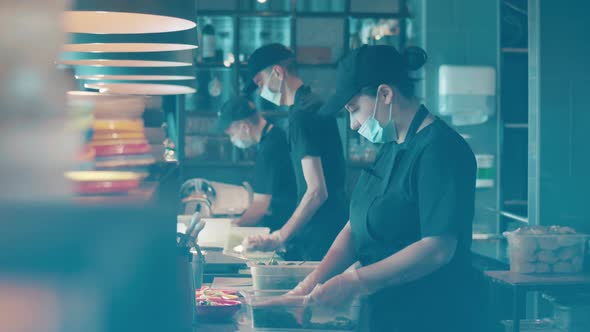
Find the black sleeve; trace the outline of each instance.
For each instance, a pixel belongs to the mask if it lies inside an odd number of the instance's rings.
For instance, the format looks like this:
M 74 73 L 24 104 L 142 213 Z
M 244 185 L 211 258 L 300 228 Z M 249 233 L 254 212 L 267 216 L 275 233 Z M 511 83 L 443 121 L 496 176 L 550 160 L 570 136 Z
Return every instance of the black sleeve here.
M 289 130 L 294 144 L 292 153 L 299 159 L 302 159 L 306 156 L 320 156 L 322 143 L 320 133 L 317 129 L 319 125 L 320 118 L 310 112 L 310 114 L 305 114 L 303 111 L 291 121 Z
M 280 167 L 279 158 L 274 158 L 279 152 L 277 144 L 266 144 L 262 149 L 258 151 L 255 167 L 254 178 L 252 185 L 253 192 L 259 194 L 272 195 L 274 186 L 278 181 L 277 177 L 280 173 L 277 168 Z
M 422 237 L 437 236 L 445 234 L 454 234 L 458 235 L 472 226 L 475 195 L 475 178 L 476 168 L 473 155 L 468 149 L 435 143 L 425 149 L 419 160 L 417 179 L 418 205 L 420 220 L 420 226 Z

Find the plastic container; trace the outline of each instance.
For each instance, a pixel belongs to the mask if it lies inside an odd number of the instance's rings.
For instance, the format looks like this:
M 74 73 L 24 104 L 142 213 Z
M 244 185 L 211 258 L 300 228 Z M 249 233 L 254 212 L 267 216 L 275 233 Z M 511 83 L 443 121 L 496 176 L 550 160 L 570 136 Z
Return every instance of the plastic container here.
M 520 320 L 520 331 L 523 332 L 564 332 L 554 326 L 554 322 L 548 319 L 541 320 Z M 506 332 L 513 332 L 513 325 L 514 325 L 512 320 L 503 320 L 501 322 L 504 327 Z
M 573 297 L 565 299 L 557 299 L 546 294 L 542 296 L 551 303 L 553 307 L 553 319 L 556 327 L 562 330 L 570 332 L 586 332 L 590 331 L 590 295 L 588 294 Z
M 278 265 L 264 265 L 257 263 L 249 263 L 252 277 L 254 290 L 290 290 L 294 288 L 318 266 L 319 262 L 286 262 L 279 262 Z
M 586 243 L 588 236 L 584 234 L 520 234 L 517 232 L 505 232 L 504 234 L 508 241 L 508 253 L 510 261 L 510 271 L 529 274 L 539 273 L 550 274 L 556 274 L 579 273 L 583 271 Z
M 315 304 L 305 300 L 304 296 L 287 296 L 285 291 L 263 291 L 255 290 L 253 291 L 243 291 L 242 294 L 245 299 L 248 310 L 251 316 L 252 328 L 258 331 L 296 330 L 343 331 L 354 331 L 359 324 L 360 308 L 360 301 L 355 301 L 351 303 L 344 303 L 338 308 L 334 308 Z

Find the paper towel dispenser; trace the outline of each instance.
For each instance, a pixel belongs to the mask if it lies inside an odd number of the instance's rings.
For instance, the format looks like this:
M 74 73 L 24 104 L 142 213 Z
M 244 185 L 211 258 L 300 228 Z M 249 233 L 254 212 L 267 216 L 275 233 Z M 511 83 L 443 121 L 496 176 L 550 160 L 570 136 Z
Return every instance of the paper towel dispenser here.
M 439 69 L 439 114 L 445 116 L 451 116 L 452 120 L 452 124 L 457 126 L 482 124 L 487 121 L 489 117 L 495 115 L 496 101 L 496 72 L 494 68 L 487 66 L 470 66 L 442 65 Z

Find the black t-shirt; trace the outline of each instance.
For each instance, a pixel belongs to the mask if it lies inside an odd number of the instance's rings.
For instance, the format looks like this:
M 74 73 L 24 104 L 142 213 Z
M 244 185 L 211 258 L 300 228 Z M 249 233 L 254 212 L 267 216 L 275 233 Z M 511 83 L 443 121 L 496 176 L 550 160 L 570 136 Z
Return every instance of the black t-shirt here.
M 362 264 L 369 265 L 392 255 L 422 238 L 453 233 L 457 238 L 457 247 L 453 258 L 450 263 L 429 275 L 409 283 L 386 289 L 373 295 L 371 299 L 375 304 L 375 315 L 387 323 L 393 314 L 400 324 L 415 324 L 426 312 L 443 326 L 460 322 L 459 318 L 468 303 L 470 281 L 470 252 L 475 199 L 476 162 L 473 152 L 462 137 L 441 120 L 437 119 L 421 131 L 405 145 L 401 146 L 393 142 L 384 144 L 381 148 L 374 164 L 360 179 L 351 202 L 351 223 L 359 223 L 360 230 L 367 230 L 365 235 L 353 235 L 353 241 Z M 379 312 L 380 303 L 387 303 L 387 311 Z M 353 209 L 364 209 L 360 215 Z M 359 186 L 365 186 L 364 192 Z
M 309 222 L 300 236 L 307 237 L 325 236 L 322 240 L 316 241 L 325 243 L 324 247 L 329 247 L 348 219 L 348 203 L 345 193 L 345 162 L 341 140 L 335 117 L 320 116 L 318 112 L 323 102 L 313 93 L 309 87 L 301 86 L 296 92 L 294 104 L 289 111 L 289 138 L 291 157 L 296 178 L 298 203 L 308 189 L 303 173 L 301 161 L 305 156 L 319 157 L 321 160 L 328 193 L 328 199 L 320 208 Z M 311 237 L 308 242 L 312 242 Z
M 269 131 L 263 134 L 259 143 L 256 159 L 254 179 L 252 183 L 253 193 L 271 195 L 270 210 L 271 214 L 265 217 L 260 226 L 269 227 L 273 231 L 281 228 L 291 215 L 296 205 L 296 191 L 294 174 L 289 155 L 289 148 L 285 132 L 277 126 L 272 126 Z

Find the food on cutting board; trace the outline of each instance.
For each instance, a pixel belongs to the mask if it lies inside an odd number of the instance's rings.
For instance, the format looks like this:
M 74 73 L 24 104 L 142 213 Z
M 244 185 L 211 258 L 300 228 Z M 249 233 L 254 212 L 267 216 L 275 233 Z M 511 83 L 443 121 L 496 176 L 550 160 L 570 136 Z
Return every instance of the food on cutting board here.
M 553 226 L 549 227 L 535 226 L 526 226 L 518 229 L 512 232 L 506 232 L 503 234 L 507 237 L 509 244 L 509 254 L 511 265 L 511 270 L 515 272 L 526 273 L 576 273 L 582 271 L 586 244 L 588 237 L 583 234 L 578 234 L 573 228 L 569 227 Z

